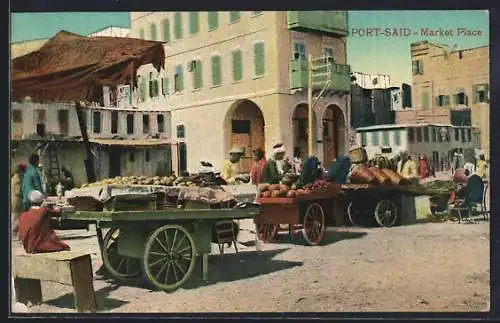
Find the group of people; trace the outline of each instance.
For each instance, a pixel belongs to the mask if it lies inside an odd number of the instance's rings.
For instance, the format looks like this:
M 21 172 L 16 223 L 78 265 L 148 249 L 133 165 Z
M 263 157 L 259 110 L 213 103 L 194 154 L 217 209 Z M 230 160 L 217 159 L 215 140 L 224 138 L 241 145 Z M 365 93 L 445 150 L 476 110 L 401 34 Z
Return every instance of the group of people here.
M 274 184 L 279 184 L 285 176 L 292 174 L 299 178 L 299 181 L 304 184 L 311 183 L 324 176 L 321 163 L 317 157 L 312 156 L 303 161 L 299 158 L 295 157 L 291 160 L 286 157 L 286 150 L 281 142 L 273 146 L 270 156 L 266 160 L 266 155 L 263 149 L 258 148 L 253 151 L 254 155 L 254 160 L 249 175 L 242 175 L 239 171 L 239 163 L 244 154 L 242 150 L 238 148 L 233 148 L 230 152 L 230 158 L 225 161 L 221 174 L 222 178 L 229 184 L 236 184 L 243 181 L 247 176 L 252 184 L 257 185 L 261 183 Z M 346 183 L 351 166 L 351 161 L 348 155 L 344 155 L 334 161 L 328 172 L 328 178 L 338 183 Z
M 46 196 L 48 193 L 48 186 L 47 179 L 42 169 L 43 166 L 40 163 L 40 157 L 36 154 L 32 154 L 28 160 L 28 164 L 20 163 L 16 168 L 11 180 L 11 203 L 12 225 L 12 231 L 14 235 L 17 235 L 19 230 L 19 217 L 22 213 L 28 211 L 33 205 L 39 205 L 39 196 Z M 61 183 L 65 190 L 73 188 L 74 184 L 73 176 L 70 171 L 65 168 L 67 167 L 62 167 L 61 171 L 63 176 L 62 183 Z
M 233 148 L 229 154 L 229 159 L 225 161 L 222 169 L 221 176 L 229 185 L 236 184 L 240 182 L 246 182 L 247 177 L 253 185 L 257 185 L 261 183 L 267 183 L 274 184 L 279 183 L 283 175 L 292 169 L 292 165 L 288 160 L 284 158 L 286 153 L 283 144 L 278 144 L 273 147 L 273 151 L 269 159 L 266 159 L 264 149 L 258 148 L 253 151 L 254 155 L 254 160 L 249 175 L 240 174 L 240 163 L 241 159 L 244 155 L 244 151 L 240 148 Z

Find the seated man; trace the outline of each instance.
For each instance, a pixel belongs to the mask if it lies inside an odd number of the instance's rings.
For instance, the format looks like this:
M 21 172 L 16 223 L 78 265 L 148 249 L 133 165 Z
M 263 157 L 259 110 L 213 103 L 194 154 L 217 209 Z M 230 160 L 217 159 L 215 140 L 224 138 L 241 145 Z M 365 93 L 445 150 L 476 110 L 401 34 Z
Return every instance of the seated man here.
M 59 210 L 50 208 L 43 205 L 44 197 L 40 191 L 34 190 L 29 195 L 29 199 L 32 206 L 25 212 L 20 215 L 19 222 L 19 239 L 22 241 L 24 249 L 27 253 L 36 253 L 53 252 L 66 250 L 70 250 L 70 247 L 59 238 L 51 227 L 50 218 L 50 213 L 59 212 Z
M 457 192 L 452 192 L 452 196 L 450 198 L 450 203 L 455 205 L 455 207 L 466 208 L 470 206 L 475 203 L 482 203 L 483 199 L 484 187 L 484 183 L 481 177 L 474 173 L 471 175 L 469 169 L 466 169 L 464 173 L 468 178 L 465 186 L 463 186 L 456 191 Z

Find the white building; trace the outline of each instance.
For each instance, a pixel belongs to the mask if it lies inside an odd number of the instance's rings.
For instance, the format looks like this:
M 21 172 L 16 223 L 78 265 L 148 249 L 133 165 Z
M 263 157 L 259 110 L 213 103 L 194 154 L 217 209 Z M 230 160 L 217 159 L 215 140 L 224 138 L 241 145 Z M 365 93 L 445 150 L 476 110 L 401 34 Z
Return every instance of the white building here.
M 109 37 L 122 37 L 127 38 L 125 37 L 130 37 L 131 31 L 129 28 L 120 27 L 116 26 L 109 26 L 91 33 L 87 36 L 92 37 L 102 36 Z
M 391 80 L 389 75 L 372 73 L 354 72 L 351 74 L 357 79 L 352 83 L 356 84 L 365 89 L 386 89 L 391 87 Z
M 378 154 L 382 154 L 391 157 L 403 151 L 407 151 L 412 155 L 416 156 L 422 154 L 427 155 L 433 164 L 440 165 L 441 160 L 452 157 L 453 152 L 462 149 L 465 155 L 468 153 L 474 155 L 475 149 L 480 149 L 479 132 L 475 129 L 471 127 L 457 127 L 447 124 L 392 124 L 388 125 L 383 125 L 357 128 L 358 139 L 362 146 L 366 149 L 369 160 Z
M 160 172 L 169 173 L 172 169 L 171 159 L 170 122 L 170 114 L 162 110 L 143 110 L 120 108 L 110 106 L 104 107 L 93 105 L 84 110 L 87 131 L 96 160 L 96 171 L 98 180 L 116 176 L 142 175 L 153 176 Z M 65 166 L 74 174 L 76 185 L 87 182 L 84 164 L 85 155 L 75 105 L 58 103 L 46 104 L 27 102 L 12 102 L 12 119 L 11 142 L 14 150 L 12 163 L 26 162 L 29 154 L 33 153 L 40 143 L 50 141 L 59 143 L 59 160 L 60 166 Z M 47 154 L 42 154 L 42 161 L 44 165 L 49 165 L 49 160 Z

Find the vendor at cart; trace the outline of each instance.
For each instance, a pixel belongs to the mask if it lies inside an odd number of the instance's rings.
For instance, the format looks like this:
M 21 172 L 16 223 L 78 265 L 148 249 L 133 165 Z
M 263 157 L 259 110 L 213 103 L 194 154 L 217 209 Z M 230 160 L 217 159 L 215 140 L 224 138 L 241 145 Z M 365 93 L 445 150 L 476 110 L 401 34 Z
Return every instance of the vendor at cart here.
M 229 159 L 224 161 L 223 168 L 222 167 L 221 177 L 225 180 L 228 185 L 233 185 L 239 182 L 244 180 L 246 176 L 240 174 L 240 169 L 239 164 L 242 157 L 244 153 L 242 148 L 236 147 L 231 149 L 229 153 Z
M 271 156 L 268 160 L 263 172 L 262 181 L 263 183 L 272 184 L 279 184 L 281 179 L 284 175 L 282 168 L 284 158 L 286 151 L 283 145 L 280 143 L 273 146 L 273 150 L 272 151 Z
M 413 181 L 418 181 L 418 173 L 417 169 L 418 169 L 417 165 L 407 151 L 402 151 L 401 154 L 401 159 L 398 163 L 397 170 L 398 174 L 407 179 Z

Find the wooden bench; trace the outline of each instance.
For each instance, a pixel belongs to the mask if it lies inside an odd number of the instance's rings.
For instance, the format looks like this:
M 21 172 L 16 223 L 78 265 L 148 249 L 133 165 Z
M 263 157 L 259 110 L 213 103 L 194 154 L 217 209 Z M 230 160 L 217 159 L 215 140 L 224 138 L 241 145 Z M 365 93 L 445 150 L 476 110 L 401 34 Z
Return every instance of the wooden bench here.
M 73 286 L 75 305 L 77 312 L 96 312 L 96 302 L 93 284 L 93 274 L 90 254 L 70 251 L 61 251 L 61 252 L 30 254 L 17 254 L 14 258 L 15 269 L 14 276 L 14 283 L 17 301 L 27 304 L 29 301 L 33 304 L 37 304 L 42 302 L 41 281 L 50 281 Z

